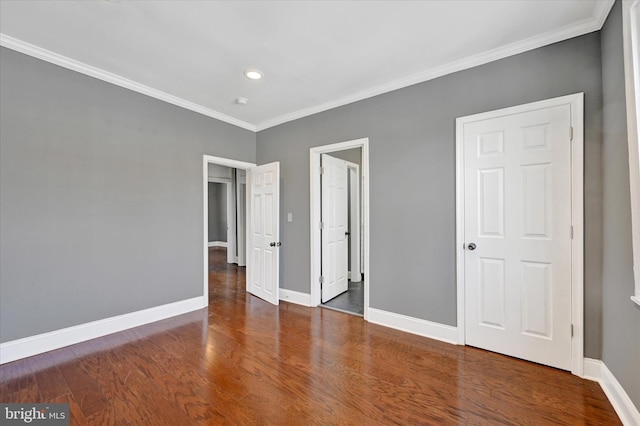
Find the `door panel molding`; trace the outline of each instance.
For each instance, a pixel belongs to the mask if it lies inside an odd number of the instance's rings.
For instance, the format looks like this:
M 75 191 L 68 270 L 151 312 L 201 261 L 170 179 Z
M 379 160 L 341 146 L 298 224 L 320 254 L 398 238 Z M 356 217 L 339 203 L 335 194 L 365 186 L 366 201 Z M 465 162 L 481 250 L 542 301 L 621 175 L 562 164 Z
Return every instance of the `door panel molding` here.
M 456 267 L 458 344 L 466 345 L 465 323 L 465 194 L 464 126 L 471 123 L 516 114 L 565 105 L 570 105 L 570 121 L 573 132 L 571 144 L 571 219 L 574 237 L 571 241 L 571 322 L 573 326 L 573 336 L 571 342 L 571 373 L 583 377 L 584 367 L 584 322 L 583 318 L 584 294 L 584 180 L 583 176 L 584 162 L 584 93 L 570 95 L 483 113 L 457 118 L 456 123 Z M 482 155 L 489 156 L 504 149 L 502 145 L 500 135 L 483 135 L 487 138 L 482 140 Z M 532 150 L 537 146 L 527 146 Z M 532 132 L 540 130 L 531 128 Z

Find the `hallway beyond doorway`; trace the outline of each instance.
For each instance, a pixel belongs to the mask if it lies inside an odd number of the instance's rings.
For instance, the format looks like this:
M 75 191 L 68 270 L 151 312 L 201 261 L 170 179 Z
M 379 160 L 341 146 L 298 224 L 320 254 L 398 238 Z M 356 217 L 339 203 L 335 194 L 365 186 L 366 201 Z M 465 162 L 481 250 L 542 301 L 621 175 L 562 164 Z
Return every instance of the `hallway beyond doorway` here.
M 354 315 L 364 317 L 364 280 L 355 283 L 349 280 L 348 285 L 348 290 L 345 292 L 320 305 L 322 307 L 327 308 Z

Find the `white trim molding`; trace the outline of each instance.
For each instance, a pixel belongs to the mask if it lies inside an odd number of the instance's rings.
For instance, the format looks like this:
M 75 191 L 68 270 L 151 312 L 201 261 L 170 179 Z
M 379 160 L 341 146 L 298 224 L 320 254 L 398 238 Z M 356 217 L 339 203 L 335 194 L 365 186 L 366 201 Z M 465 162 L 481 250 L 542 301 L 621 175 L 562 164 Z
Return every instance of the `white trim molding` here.
M 370 236 L 369 187 L 369 138 L 353 140 L 310 148 L 310 266 L 310 284 L 311 306 L 318 306 L 321 301 L 321 294 L 319 278 L 321 274 L 321 234 L 319 226 L 321 219 L 321 185 L 320 172 L 321 154 L 356 148 L 362 148 L 361 168 L 362 190 L 361 207 L 363 211 L 363 224 L 361 225 L 363 233 L 363 244 L 361 248 L 363 252 L 363 262 L 361 268 L 365 278 L 364 283 L 364 318 L 368 321 L 369 293 L 371 282 L 371 276 L 369 272 L 369 241 Z
M 601 371 L 602 361 L 596 359 L 588 358 L 584 358 L 583 378 L 589 380 L 599 382 L 601 378 Z
M 603 362 L 601 365 L 601 377 L 599 381 L 603 390 L 620 418 L 622 422 L 625 426 L 636 426 L 640 425 L 640 413 L 633 403 L 628 395 L 616 378 Z
M 584 358 L 584 378 L 598 382 L 622 422 L 626 426 L 640 426 L 640 412 L 613 374 L 602 361 L 593 359 Z
M 631 297 L 632 301 L 640 306 L 640 51 L 640 0 L 627 0 L 622 2 L 622 15 L 625 83 L 627 118 L 630 190 L 632 221 L 632 243 L 635 290 Z
M 311 306 L 311 296 L 310 294 L 282 288 L 279 288 L 279 300 L 296 304 L 309 307 Z
M 228 247 L 228 243 L 227 242 L 219 241 L 211 241 L 213 242 L 208 242 L 208 247 L 224 247 L 224 248 Z
M 368 321 L 372 323 L 428 338 L 452 344 L 457 344 L 457 328 L 452 326 L 446 325 L 395 313 L 373 308 L 368 308 Z
M 0 344 L 0 364 L 6 363 L 100 337 L 133 328 L 197 310 L 207 306 L 203 297 L 197 297 L 108 318 L 24 338 Z
M 4 34 L 0 33 L 0 45 L 19 52 L 71 70 L 142 94 L 212 118 L 249 130 L 255 132 L 256 126 L 225 114 L 145 85 L 90 65 L 75 60 Z
M 464 156 L 464 125 L 470 122 L 568 104 L 571 108 L 571 125 L 573 129 L 573 139 L 571 147 L 571 218 L 573 229 L 573 238 L 571 242 L 571 319 L 573 327 L 573 336 L 571 342 L 571 372 L 579 376 L 583 376 L 584 350 L 584 320 L 583 315 L 584 303 L 584 155 L 584 92 L 555 98 L 457 118 L 456 123 L 456 271 L 457 293 L 457 343 L 465 345 L 465 252 L 463 247 L 465 242 L 465 204 L 464 183 L 465 179 Z

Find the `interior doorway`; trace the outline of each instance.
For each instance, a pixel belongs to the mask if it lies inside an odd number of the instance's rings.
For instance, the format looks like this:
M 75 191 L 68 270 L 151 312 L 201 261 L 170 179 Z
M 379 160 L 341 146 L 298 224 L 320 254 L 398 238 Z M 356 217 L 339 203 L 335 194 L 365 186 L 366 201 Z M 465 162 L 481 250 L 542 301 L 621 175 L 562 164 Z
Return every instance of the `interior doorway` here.
M 311 298 L 312 306 L 321 306 L 361 316 L 366 319 L 369 302 L 368 243 L 368 138 L 311 148 L 311 277 Z
M 246 220 L 247 213 L 246 202 L 246 173 L 256 164 L 205 155 L 203 159 L 203 231 L 204 243 L 203 252 L 204 276 L 203 291 L 208 305 L 209 295 L 209 278 L 211 271 L 219 275 L 228 272 L 234 276 L 242 276 L 242 282 L 246 282 L 246 249 L 247 245 Z M 216 197 L 218 203 L 210 198 Z M 225 207 L 220 206 L 223 202 Z

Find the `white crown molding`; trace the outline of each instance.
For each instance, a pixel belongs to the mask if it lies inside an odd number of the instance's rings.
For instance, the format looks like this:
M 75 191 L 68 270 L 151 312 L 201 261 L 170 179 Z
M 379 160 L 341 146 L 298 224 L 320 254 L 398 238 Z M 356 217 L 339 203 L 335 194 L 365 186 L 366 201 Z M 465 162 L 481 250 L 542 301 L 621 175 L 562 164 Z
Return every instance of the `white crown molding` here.
M 101 80 L 151 97 L 200 114 L 255 132 L 257 127 L 254 125 L 219 112 L 211 109 L 175 96 L 125 78 L 118 75 L 58 54 L 7 35 L 0 33 L 0 46 L 5 47 L 42 60 Z
M 598 31 L 600 30 L 606 21 L 606 20 L 609 15 L 612 8 L 615 3 L 615 0 L 607 0 L 605 1 L 600 1 L 596 2 L 593 19 L 595 23 Z
M 257 131 L 261 131 L 284 123 L 359 101 L 437 78 L 449 74 L 468 69 L 568 39 L 600 30 L 606 19 L 613 5 L 616 0 L 605 0 L 596 3 L 593 17 L 570 26 L 491 50 L 440 66 L 387 83 L 344 97 L 315 106 L 307 108 L 277 117 L 263 122 L 256 125 Z
M 593 17 L 573 25 L 515 43 L 475 55 L 438 67 L 427 70 L 344 97 L 280 116 L 255 125 L 235 118 L 203 106 L 152 88 L 117 75 L 83 63 L 0 33 L 0 45 L 8 48 L 81 73 L 140 93 L 204 115 L 251 131 L 256 132 L 288 122 L 399 89 L 434 79 L 449 74 L 481 65 L 601 29 L 613 5 L 615 0 L 596 1 Z

